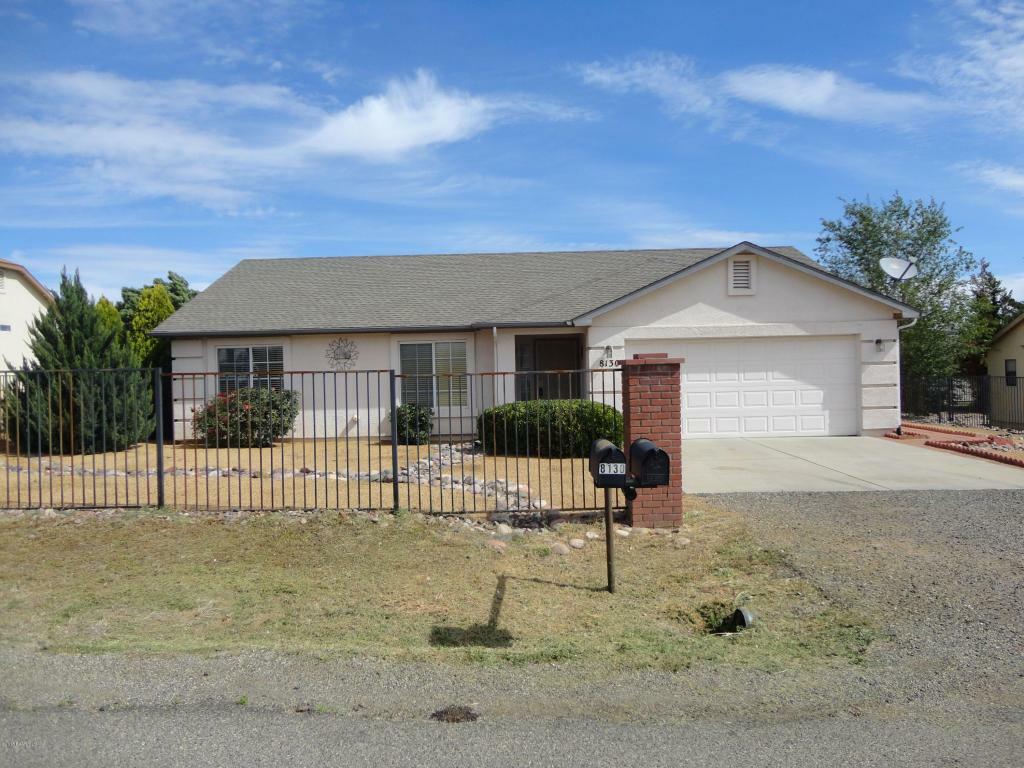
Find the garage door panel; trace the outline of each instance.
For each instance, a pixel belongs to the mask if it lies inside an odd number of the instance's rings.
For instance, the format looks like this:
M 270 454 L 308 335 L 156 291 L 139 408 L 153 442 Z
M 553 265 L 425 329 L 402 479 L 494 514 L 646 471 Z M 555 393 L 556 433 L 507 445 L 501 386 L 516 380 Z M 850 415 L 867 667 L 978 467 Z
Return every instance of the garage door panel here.
M 742 404 L 744 408 L 761 407 L 768 405 L 768 392 L 765 390 L 754 390 L 750 391 L 746 391 L 742 393 L 743 397 Z
M 725 436 L 733 434 L 738 434 L 740 430 L 740 421 L 739 417 L 729 416 L 723 416 L 714 418 L 714 424 L 716 435 L 721 436 Z
M 795 390 L 776 390 L 771 393 L 771 403 L 772 407 L 786 407 L 795 405 L 797 396 Z
M 692 437 L 702 435 L 713 435 L 712 426 L 712 421 L 710 417 L 692 418 L 684 417 L 684 433 Z
M 761 416 L 753 416 L 749 417 L 744 417 L 742 421 L 744 434 L 755 435 L 764 434 L 768 432 L 768 421 L 767 417 Z
M 803 390 L 799 392 L 799 399 L 800 405 L 822 405 L 825 401 L 825 391 L 814 389 L 816 390 Z
M 691 392 L 687 391 L 683 399 L 686 408 L 691 409 L 711 408 L 711 403 L 712 393 L 707 391 L 699 392 Z
M 800 416 L 800 422 L 799 426 L 801 432 L 809 432 L 824 431 L 826 428 L 826 420 L 824 415 L 818 414 L 813 415 L 804 415 Z
M 859 397 L 859 343 L 851 337 L 788 337 L 782 338 L 679 341 L 642 344 L 639 349 L 629 344 L 627 351 L 664 351 L 685 358 L 681 373 L 684 436 L 690 438 L 744 436 L 754 437 L 857 434 L 860 422 Z
M 721 391 L 715 393 L 714 402 L 716 408 L 734 408 L 739 407 L 740 401 L 740 393 L 737 391 Z

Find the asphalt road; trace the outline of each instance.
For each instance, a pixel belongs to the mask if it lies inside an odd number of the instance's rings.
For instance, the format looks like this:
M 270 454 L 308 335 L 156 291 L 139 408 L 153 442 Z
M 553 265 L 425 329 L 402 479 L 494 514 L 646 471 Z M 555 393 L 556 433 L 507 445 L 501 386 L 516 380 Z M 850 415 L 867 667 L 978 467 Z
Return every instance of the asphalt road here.
M 751 494 L 716 497 L 714 501 L 742 512 L 763 543 L 785 550 L 795 568 L 837 600 L 879 616 L 884 636 L 872 646 L 864 665 L 808 672 L 693 669 L 679 674 L 640 672 L 595 677 L 556 666 L 503 671 L 316 659 L 260 653 L 209 657 L 68 656 L 13 649 L 0 649 L 0 766 L 226 766 L 241 765 L 546 766 L 550 765 L 1023 766 L 1024 755 L 1024 493 L 1011 491 L 915 493 Z M 443 724 L 429 720 L 431 710 L 452 703 L 471 704 L 481 715 L 475 723 Z

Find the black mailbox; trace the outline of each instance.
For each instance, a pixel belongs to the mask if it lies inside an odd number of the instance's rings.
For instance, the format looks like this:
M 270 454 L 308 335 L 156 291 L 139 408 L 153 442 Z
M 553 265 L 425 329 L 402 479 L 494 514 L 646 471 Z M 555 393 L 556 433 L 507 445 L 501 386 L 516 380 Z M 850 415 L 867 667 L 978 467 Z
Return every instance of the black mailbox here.
M 598 439 L 593 442 L 591 447 L 589 468 L 596 487 L 601 488 L 625 488 L 627 479 L 626 470 L 626 460 L 622 450 L 606 439 Z
M 636 486 L 642 488 L 655 487 L 669 484 L 669 478 L 670 460 L 665 451 L 659 448 L 650 440 L 641 438 L 634 441 L 629 450 L 629 465 L 628 470 L 635 482 Z

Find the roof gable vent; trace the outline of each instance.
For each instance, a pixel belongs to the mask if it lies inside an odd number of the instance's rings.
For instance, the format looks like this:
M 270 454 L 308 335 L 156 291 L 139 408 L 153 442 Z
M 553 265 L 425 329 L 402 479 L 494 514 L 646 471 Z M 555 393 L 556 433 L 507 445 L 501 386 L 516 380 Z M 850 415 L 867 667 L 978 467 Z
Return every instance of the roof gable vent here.
M 753 256 L 744 256 L 730 259 L 728 270 L 728 295 L 752 295 L 755 291 L 755 261 Z

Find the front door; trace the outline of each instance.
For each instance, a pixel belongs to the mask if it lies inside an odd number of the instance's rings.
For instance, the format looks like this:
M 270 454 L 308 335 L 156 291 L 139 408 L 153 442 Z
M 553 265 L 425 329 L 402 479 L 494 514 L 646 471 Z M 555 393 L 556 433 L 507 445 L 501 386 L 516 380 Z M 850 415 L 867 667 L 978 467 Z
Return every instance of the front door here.
M 529 345 L 528 353 L 520 358 L 523 369 L 537 372 L 524 378 L 520 383 L 519 399 L 562 399 L 577 398 L 581 396 L 581 381 L 579 373 L 566 373 L 566 371 L 577 371 L 580 366 L 581 344 L 578 336 L 568 337 L 560 336 L 552 337 L 539 336 L 521 340 L 522 345 Z

